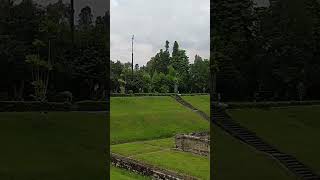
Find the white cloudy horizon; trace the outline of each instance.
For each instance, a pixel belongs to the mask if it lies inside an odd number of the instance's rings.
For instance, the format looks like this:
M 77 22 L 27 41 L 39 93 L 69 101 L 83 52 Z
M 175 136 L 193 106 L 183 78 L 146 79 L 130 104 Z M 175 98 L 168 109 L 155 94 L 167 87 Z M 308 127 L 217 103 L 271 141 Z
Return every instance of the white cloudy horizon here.
M 210 52 L 210 1 L 208 0 L 149 0 L 111 0 L 110 13 L 110 26 L 111 30 L 110 35 L 110 46 L 111 60 L 115 61 L 119 60 L 122 62 L 131 62 L 131 38 L 133 34 L 135 35 L 134 44 L 134 64 L 145 65 L 160 49 L 164 49 L 166 39 L 170 42 L 171 52 L 174 41 L 178 42 L 181 49 L 186 50 L 190 63 L 192 63 L 196 54 L 197 54 L 204 58 L 209 58 Z

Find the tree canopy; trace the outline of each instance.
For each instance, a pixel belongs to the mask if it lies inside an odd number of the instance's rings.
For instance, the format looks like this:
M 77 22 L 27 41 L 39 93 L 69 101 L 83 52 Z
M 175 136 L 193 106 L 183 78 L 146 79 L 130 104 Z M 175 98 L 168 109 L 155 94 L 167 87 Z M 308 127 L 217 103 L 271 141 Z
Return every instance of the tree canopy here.
M 130 73 L 131 63 L 122 63 L 119 61 L 115 62 L 111 61 L 111 83 L 112 92 L 117 93 L 127 93 L 131 90 L 137 93 L 139 92 L 150 93 L 156 92 L 161 93 L 171 93 L 178 91 L 181 93 L 191 93 L 195 92 L 199 93 L 208 92 L 209 74 L 209 61 L 206 59 L 203 60 L 200 56 L 196 55 L 195 57 L 194 64 L 189 64 L 189 58 L 186 54 L 186 51 L 179 48 L 178 42 L 175 41 L 172 50 L 172 54 L 170 51 L 169 41 L 165 41 L 165 50 L 160 49 L 158 53 L 147 62 L 146 66 L 139 67 L 135 67 L 133 78 Z
M 305 0 L 292 2 L 287 0 L 279 0 L 271 1 L 270 7 L 258 7 L 249 0 L 239 1 L 232 0 L 228 1 L 217 0 L 212 6 L 213 18 L 214 24 L 212 32 L 211 43 L 213 47 L 212 54 L 212 71 L 216 70 L 216 91 L 221 94 L 222 100 L 253 100 L 258 96 L 263 99 L 278 100 L 318 99 L 320 87 L 319 78 L 314 78 L 319 76 L 319 39 L 320 5 L 316 0 L 312 1 Z
M 45 93 L 46 99 L 54 101 L 60 93 L 68 91 L 75 97 L 75 100 L 88 99 L 102 99 L 106 96 L 108 73 L 108 53 L 109 49 L 108 45 L 109 37 L 109 15 L 107 11 L 104 17 L 99 16 L 94 21 L 91 8 L 89 6 L 83 7 L 79 15 L 79 21 L 76 25 L 74 36 L 74 45 L 72 42 L 72 36 L 70 20 L 70 5 L 60 0 L 43 7 L 30 0 L 24 0 L 20 3 L 14 3 L 11 1 L 1 1 L 0 10 L 1 14 L 0 19 L 1 24 L 0 33 L 0 66 L 1 70 L 0 99 L 11 100 L 40 100 L 35 98 L 41 89 L 47 89 L 40 92 Z M 34 75 L 39 72 L 39 76 Z

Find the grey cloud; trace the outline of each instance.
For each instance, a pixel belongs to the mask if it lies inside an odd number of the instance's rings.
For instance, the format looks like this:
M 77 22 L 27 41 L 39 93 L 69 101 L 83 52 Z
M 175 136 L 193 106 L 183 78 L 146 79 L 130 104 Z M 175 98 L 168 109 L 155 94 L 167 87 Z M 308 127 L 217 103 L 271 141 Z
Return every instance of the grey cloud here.
M 178 41 L 182 49 L 186 49 L 191 61 L 196 53 L 205 58 L 209 58 L 209 50 L 210 44 L 209 40 L 210 24 L 210 19 L 209 0 L 152 0 L 111 0 L 111 60 L 120 60 L 124 62 L 130 61 L 131 57 L 131 35 L 135 33 L 135 59 L 138 64 L 143 65 L 162 48 L 163 48 L 166 40 L 170 41 L 170 45 L 172 46 L 174 41 Z

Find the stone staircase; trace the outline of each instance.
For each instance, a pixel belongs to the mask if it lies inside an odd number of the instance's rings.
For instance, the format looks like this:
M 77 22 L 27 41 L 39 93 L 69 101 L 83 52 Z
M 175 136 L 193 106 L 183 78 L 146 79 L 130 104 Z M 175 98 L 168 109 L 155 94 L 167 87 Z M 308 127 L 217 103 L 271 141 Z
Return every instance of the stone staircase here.
M 217 125 L 234 137 L 254 148 L 259 151 L 265 153 L 275 159 L 279 162 L 291 172 L 295 175 L 301 179 L 306 180 L 320 180 L 320 176 L 317 175 L 308 167 L 294 157 L 280 151 L 260 138 L 253 132 L 242 126 L 237 122 L 232 119 L 225 111 L 224 109 L 218 106 L 215 106 L 212 113 L 212 121 Z
M 306 180 L 320 180 L 320 176 L 314 173 L 313 170 L 308 167 L 294 157 L 280 151 L 273 146 L 269 144 L 256 135 L 255 133 L 244 127 L 234 120 L 226 113 L 225 109 L 218 105 L 212 105 L 211 108 L 212 122 L 221 128 L 226 132 L 235 138 L 250 146 L 256 150 L 266 154 L 276 160 L 284 167 L 289 170 L 292 174 L 296 175 L 299 179 Z M 192 110 L 210 122 L 210 117 L 206 114 L 200 110 L 199 110 L 184 100 L 180 96 L 176 95 L 172 97 L 178 102 L 188 108 Z
M 172 97 L 178 102 L 184 106 L 192 110 L 198 114 L 205 119 L 205 120 L 210 121 L 210 117 L 205 113 L 203 111 L 199 110 L 189 103 L 182 98 L 180 97 L 182 96 L 177 95 L 173 95 L 170 97 Z

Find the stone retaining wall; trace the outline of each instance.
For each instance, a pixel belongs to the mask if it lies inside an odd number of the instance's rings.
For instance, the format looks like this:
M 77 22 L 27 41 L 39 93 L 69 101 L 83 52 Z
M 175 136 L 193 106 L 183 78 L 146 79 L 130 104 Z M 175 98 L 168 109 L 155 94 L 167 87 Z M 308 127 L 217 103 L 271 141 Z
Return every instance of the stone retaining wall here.
M 207 132 L 203 132 L 201 133 L 181 134 L 176 135 L 175 138 L 176 149 L 179 150 L 196 154 L 204 156 L 209 156 L 210 154 L 210 134 Z
M 144 176 L 148 176 L 158 180 L 197 180 L 197 178 L 191 176 L 183 175 L 170 171 L 162 169 L 146 164 L 137 161 L 117 154 L 111 153 L 111 163 L 116 167 L 124 169 L 140 174 Z

